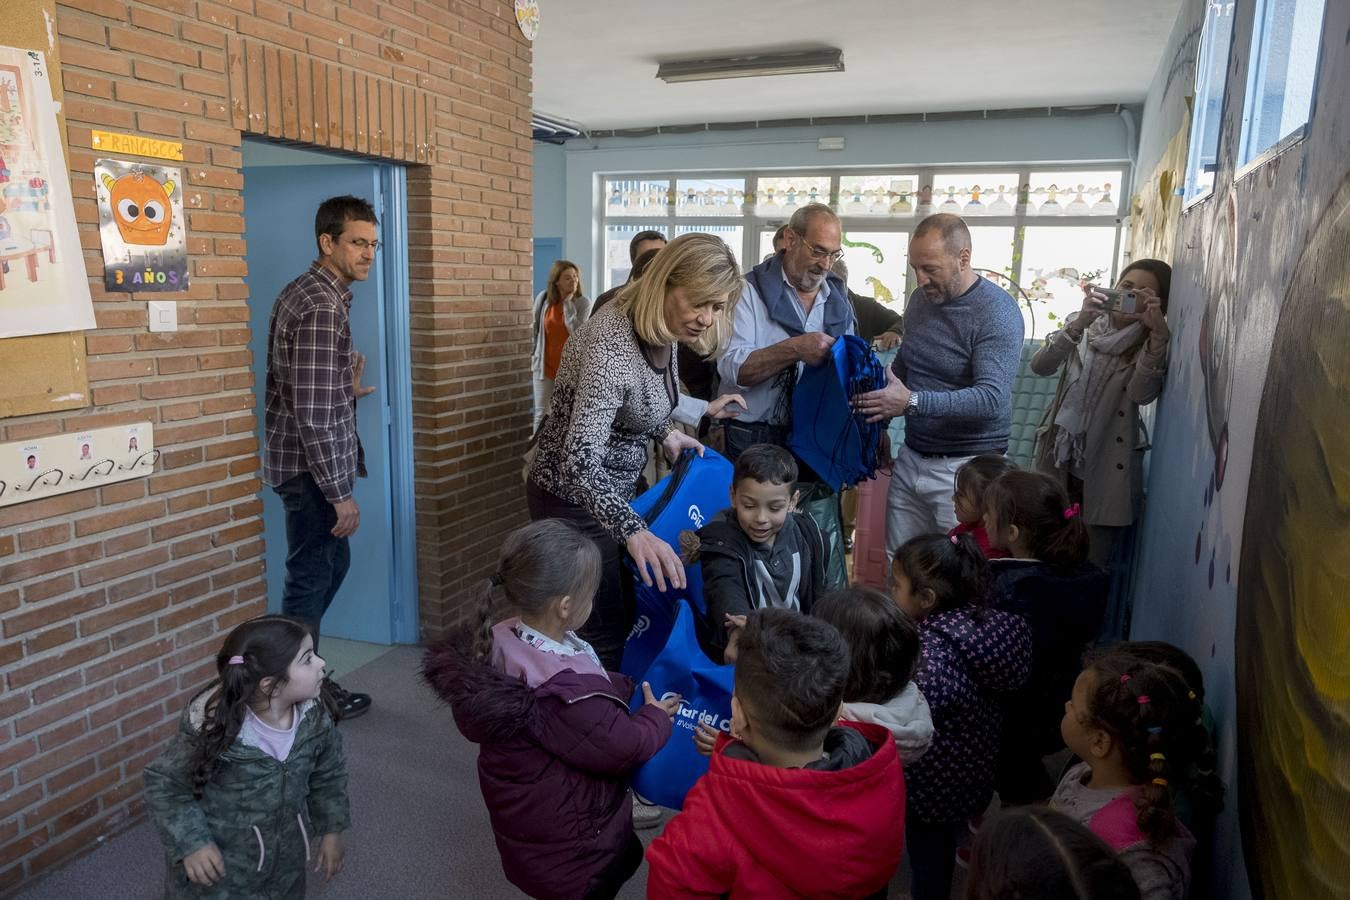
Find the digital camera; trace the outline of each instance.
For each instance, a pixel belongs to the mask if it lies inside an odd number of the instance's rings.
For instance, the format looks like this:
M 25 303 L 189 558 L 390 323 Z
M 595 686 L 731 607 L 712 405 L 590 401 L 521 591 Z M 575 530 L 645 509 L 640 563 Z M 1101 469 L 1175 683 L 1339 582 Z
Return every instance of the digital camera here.
M 1105 311 L 1132 314 L 1137 312 L 1137 293 L 1133 291 L 1126 291 L 1104 288 L 1095 288 L 1093 293 L 1102 299 L 1102 307 Z

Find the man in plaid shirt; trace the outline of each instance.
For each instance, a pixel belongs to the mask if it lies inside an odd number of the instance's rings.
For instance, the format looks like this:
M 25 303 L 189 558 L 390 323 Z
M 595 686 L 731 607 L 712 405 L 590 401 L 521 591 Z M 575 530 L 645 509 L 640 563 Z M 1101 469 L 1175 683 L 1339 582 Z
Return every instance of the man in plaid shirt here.
M 319 254 L 308 270 L 285 287 L 275 302 L 269 327 L 265 414 L 264 482 L 275 489 L 285 505 L 288 552 L 281 611 L 310 625 L 317 653 L 321 619 L 338 590 L 350 566 L 349 538 L 358 528 L 361 514 L 353 495 L 355 477 L 365 476 L 364 455 L 356 430 L 356 399 L 375 390 L 359 386 L 365 358 L 353 350 L 348 314 L 352 297 L 349 284 L 368 278 L 378 244 L 377 219 L 370 202 L 350 195 L 326 199 L 316 213 L 315 230 Z M 345 718 L 360 715 L 370 708 L 370 696 L 343 690 L 331 678 L 329 684 Z

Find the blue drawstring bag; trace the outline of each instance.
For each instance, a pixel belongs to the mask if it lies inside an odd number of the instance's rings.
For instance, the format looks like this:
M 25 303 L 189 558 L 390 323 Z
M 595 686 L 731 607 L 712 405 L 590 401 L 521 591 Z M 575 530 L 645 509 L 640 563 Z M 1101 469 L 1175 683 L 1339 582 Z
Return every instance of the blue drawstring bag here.
M 693 610 L 687 602 L 677 602 L 678 613 L 668 638 L 648 669 L 645 678 L 657 698 L 678 693 L 684 700 L 673 720 L 671 737 L 661 750 L 635 771 L 632 789 L 646 800 L 668 808 L 681 809 L 685 796 L 699 778 L 708 771 L 710 760 L 698 753 L 693 737 L 697 724 L 705 721 L 723 731 L 730 731 L 734 665 L 718 665 L 711 662 L 700 647 L 695 630 Z M 640 681 L 629 706 L 635 712 L 645 702 Z
M 879 442 L 888 422 L 867 423 L 861 414 L 854 414 L 850 401 L 860 394 L 883 388 L 887 385 L 885 370 L 867 342 L 854 335 L 845 335 L 834 341 L 830 358 L 820 365 L 804 367 L 792 390 L 792 426 L 788 438 L 788 448 L 834 490 L 874 477 L 879 464 Z
M 733 465 L 710 448 L 701 457 L 693 450 L 684 451 L 669 475 L 633 501 L 630 505 L 646 522 L 652 534 L 668 543 L 678 551 L 680 531 L 699 529 L 717 513 L 728 506 Z M 673 627 L 681 598 L 688 600 L 702 617 L 706 615 L 700 564 L 686 566 L 686 589 L 662 591 L 644 585 L 634 569 L 636 619 L 626 644 L 620 671 L 640 681 L 652 660 L 664 647 Z

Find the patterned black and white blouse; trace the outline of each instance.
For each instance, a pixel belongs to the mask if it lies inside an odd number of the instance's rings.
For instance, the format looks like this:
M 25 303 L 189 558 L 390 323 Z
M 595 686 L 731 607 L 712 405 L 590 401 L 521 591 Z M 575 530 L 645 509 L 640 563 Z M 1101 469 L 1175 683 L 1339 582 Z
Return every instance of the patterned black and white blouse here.
M 676 357 L 672 345 L 665 368 L 654 365 L 637 336 L 631 320 L 609 303 L 568 338 L 557 374 L 550 406 L 540 429 L 536 455 L 528 476 L 534 484 L 562 499 L 584 507 L 620 545 L 647 526 L 629 505 L 635 494 L 637 481 L 647 461 L 647 439 L 663 440 L 672 428 L 671 415 L 678 399 Z

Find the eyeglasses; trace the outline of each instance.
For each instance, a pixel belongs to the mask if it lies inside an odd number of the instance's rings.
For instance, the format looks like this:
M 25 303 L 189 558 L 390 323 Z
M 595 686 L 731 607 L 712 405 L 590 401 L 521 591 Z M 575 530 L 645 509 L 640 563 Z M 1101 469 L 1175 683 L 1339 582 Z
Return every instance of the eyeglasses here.
M 347 241 L 353 246 L 363 252 L 368 249 L 373 252 L 379 249 L 380 244 L 380 240 L 370 241 L 363 239 L 356 239 Z
M 816 260 L 827 260 L 832 263 L 843 258 L 845 251 L 841 248 L 837 250 L 831 251 L 825 248 L 806 243 L 805 239 L 802 235 L 797 235 L 797 240 L 807 251 L 812 258 Z

